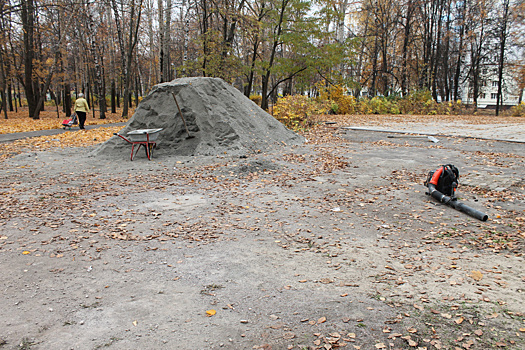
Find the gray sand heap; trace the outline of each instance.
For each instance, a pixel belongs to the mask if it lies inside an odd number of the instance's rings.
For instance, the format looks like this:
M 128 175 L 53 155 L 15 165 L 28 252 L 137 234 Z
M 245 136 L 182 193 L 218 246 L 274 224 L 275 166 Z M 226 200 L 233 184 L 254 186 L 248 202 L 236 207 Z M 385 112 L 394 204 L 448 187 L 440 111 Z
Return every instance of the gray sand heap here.
M 158 137 L 156 155 L 164 154 L 185 156 L 204 155 L 246 155 L 250 153 L 268 150 L 279 146 L 301 144 L 305 139 L 289 130 L 245 96 L 238 90 L 220 78 L 183 78 L 157 85 L 151 91 L 141 102 L 125 128 L 118 133 L 125 135 L 132 130 L 163 128 Z M 130 153 L 131 145 L 115 135 L 95 150 L 94 154 L 102 154 L 123 156 Z M 190 133 L 193 137 L 189 139 L 172 94 L 175 94 Z M 144 158 L 144 152 L 140 152 L 138 156 Z

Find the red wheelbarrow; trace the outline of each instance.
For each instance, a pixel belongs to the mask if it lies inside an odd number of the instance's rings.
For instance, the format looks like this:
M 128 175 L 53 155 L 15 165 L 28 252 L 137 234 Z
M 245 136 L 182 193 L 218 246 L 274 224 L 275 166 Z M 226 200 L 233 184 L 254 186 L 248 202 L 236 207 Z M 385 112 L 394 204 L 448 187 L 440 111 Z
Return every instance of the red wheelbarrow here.
M 153 150 L 156 146 L 156 140 L 159 134 L 159 132 L 163 130 L 161 127 L 157 129 L 140 129 L 128 132 L 126 136 L 121 135 L 115 132 L 114 135 L 118 136 L 126 141 L 132 145 L 131 154 L 131 160 L 132 160 L 142 145 L 144 146 L 146 155 L 149 161 L 151 159 Z M 135 145 L 138 145 L 137 150 L 134 152 Z

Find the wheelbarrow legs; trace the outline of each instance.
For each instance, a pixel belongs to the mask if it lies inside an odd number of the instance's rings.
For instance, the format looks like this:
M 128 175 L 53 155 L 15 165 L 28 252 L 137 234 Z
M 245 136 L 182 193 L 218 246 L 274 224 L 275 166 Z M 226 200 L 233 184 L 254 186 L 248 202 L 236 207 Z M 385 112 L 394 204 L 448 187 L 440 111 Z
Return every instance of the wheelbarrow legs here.
M 127 142 L 131 144 L 132 144 L 131 154 L 130 158 L 132 162 L 133 159 L 139 151 L 140 147 L 144 145 L 145 152 L 148 159 L 150 161 L 153 153 L 153 149 L 156 148 L 156 142 L 154 141 L 150 141 L 149 136 L 149 134 L 146 134 L 146 141 L 132 141 L 117 133 L 114 133 L 115 136 L 118 136 L 123 139 Z M 135 150 L 135 145 L 138 145 L 136 152 Z
M 150 161 L 153 153 L 153 149 L 157 146 L 155 142 L 145 142 L 147 143 L 142 142 L 138 143 L 139 142 L 133 142 L 132 144 L 131 157 L 131 162 L 133 159 L 139 151 L 142 145 L 144 147 L 146 156 Z M 137 149 L 135 152 L 134 149 L 135 145 L 138 145 Z
M 145 149 L 146 155 L 150 161 L 153 154 L 153 150 L 156 146 L 156 143 L 149 143 L 146 145 L 144 145 Z

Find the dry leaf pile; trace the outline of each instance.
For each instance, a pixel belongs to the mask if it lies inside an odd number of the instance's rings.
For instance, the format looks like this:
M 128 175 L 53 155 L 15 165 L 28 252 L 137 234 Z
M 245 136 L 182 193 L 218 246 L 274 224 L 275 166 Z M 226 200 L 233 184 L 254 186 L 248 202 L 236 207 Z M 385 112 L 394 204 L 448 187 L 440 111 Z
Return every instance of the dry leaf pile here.
M 41 112 L 40 119 L 36 120 L 29 117 L 27 107 L 18 108 L 18 112 L 8 112 L 8 119 L 5 119 L 3 112 L 0 118 L 0 134 L 16 133 L 42 130 L 57 129 L 63 128 L 62 121 L 68 119 L 63 111 L 59 111 L 59 115 L 57 118 L 57 111 L 50 107 L 47 107 L 45 111 Z M 120 111 L 118 109 L 116 114 L 106 113 L 106 119 L 99 119 L 97 111 L 97 117 L 93 119 L 93 114 L 91 113 L 87 116 L 86 123 L 88 125 L 101 125 L 111 123 L 127 122 L 127 119 L 122 119 Z M 133 115 L 133 109 L 130 109 L 129 115 Z
M 121 126 L 115 127 L 101 127 L 96 129 L 81 131 L 81 130 L 55 135 L 35 137 L 13 141 L 8 143 L 0 143 L 0 161 L 21 153 L 31 151 L 41 151 L 56 148 L 63 148 L 86 147 L 95 145 L 107 141 L 115 133 L 121 130 Z

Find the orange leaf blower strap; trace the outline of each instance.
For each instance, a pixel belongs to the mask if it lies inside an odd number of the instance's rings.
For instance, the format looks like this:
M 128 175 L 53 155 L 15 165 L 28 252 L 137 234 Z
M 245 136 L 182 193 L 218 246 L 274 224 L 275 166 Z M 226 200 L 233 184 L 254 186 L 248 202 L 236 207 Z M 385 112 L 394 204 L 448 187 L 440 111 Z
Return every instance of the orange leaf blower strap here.
M 429 183 L 434 185 L 437 186 L 438 182 L 439 179 L 444 170 L 444 168 L 443 166 L 436 170 L 436 171 L 433 175 Z

